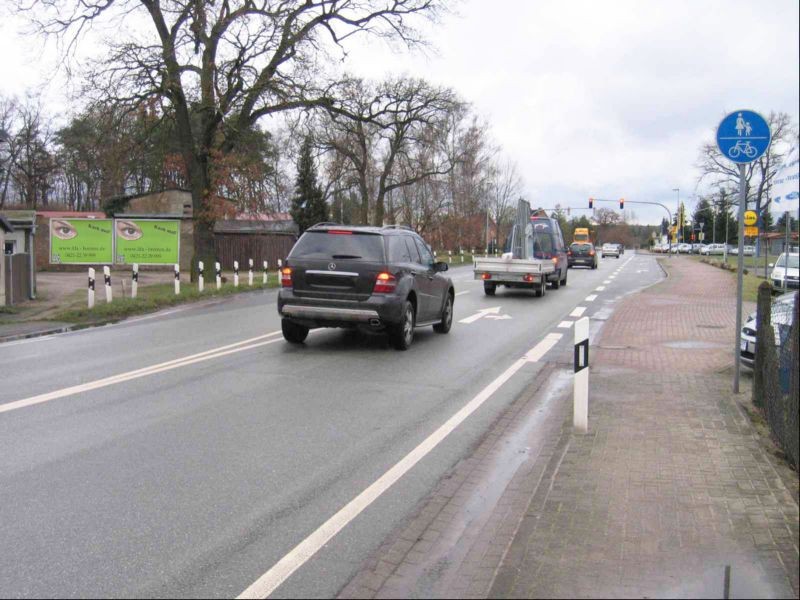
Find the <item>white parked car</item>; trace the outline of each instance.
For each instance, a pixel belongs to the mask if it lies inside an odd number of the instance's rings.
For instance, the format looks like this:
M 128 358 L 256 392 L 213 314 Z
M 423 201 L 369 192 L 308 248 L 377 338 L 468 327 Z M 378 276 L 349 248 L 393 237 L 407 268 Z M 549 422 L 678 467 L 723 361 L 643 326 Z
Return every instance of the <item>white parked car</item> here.
M 782 253 L 775 264 L 770 264 L 772 271 L 770 278 L 775 288 L 800 288 L 799 253 L 789 253 L 787 262 L 787 253 Z M 784 280 L 786 284 L 784 287 Z
M 687 254 L 691 253 L 692 249 L 692 245 L 688 243 L 680 243 L 678 246 L 678 253 L 685 254 Z
M 771 321 L 774 329 L 776 345 L 780 345 L 781 341 L 792 324 L 793 310 L 796 299 L 797 293 L 793 292 L 782 295 L 774 300 L 771 307 Z M 755 359 L 757 328 L 757 313 L 753 312 L 747 318 L 742 328 L 740 338 L 740 360 L 745 366 L 753 368 Z

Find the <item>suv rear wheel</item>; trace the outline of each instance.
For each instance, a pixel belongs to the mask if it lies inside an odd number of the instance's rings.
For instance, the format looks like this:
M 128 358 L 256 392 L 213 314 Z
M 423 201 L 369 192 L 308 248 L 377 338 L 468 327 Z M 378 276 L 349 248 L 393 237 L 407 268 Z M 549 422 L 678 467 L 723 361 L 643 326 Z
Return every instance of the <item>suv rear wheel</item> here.
M 435 332 L 445 334 L 449 332 L 452 326 L 453 310 L 453 296 L 448 293 L 442 313 L 442 321 L 432 326 Z
M 496 292 L 496 283 L 484 282 L 484 291 L 485 295 L 490 296 L 494 296 Z
M 307 337 L 309 332 L 309 328 L 295 323 L 287 319 L 282 319 L 281 323 L 283 336 L 289 343 L 299 344 L 303 343 Z
M 410 301 L 406 301 L 403 308 L 402 319 L 400 323 L 392 327 L 389 333 L 391 343 L 397 350 L 407 350 L 410 346 L 413 340 L 415 315 L 414 314 L 414 307 Z

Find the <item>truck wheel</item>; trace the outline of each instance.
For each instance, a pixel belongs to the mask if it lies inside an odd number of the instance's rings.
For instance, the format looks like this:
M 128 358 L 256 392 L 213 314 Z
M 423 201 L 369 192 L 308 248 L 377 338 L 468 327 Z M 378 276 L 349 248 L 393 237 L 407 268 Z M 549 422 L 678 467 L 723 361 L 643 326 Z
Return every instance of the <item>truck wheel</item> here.
M 561 283 L 560 278 L 560 272 L 558 277 L 553 281 L 552 280 L 551 285 L 552 289 L 556 290 L 560 288 Z
M 309 328 L 295 323 L 287 319 L 282 319 L 281 323 L 283 335 L 286 341 L 295 344 L 300 344 L 304 342 L 307 337 L 309 332 Z
M 543 297 L 546 295 L 547 285 L 547 281 L 543 278 L 541 282 L 540 289 L 540 296 Z
M 568 271 L 565 271 L 564 275 L 564 279 L 561 281 L 561 285 L 564 286 L 566 286 L 567 285 Z
M 496 292 L 496 284 L 494 283 L 484 282 L 484 291 L 485 295 L 490 296 L 494 296 Z
M 410 346 L 413 340 L 415 318 L 413 305 L 408 301 L 406 301 L 403 308 L 402 318 L 401 322 L 390 329 L 389 335 L 392 345 L 398 350 L 407 350 Z

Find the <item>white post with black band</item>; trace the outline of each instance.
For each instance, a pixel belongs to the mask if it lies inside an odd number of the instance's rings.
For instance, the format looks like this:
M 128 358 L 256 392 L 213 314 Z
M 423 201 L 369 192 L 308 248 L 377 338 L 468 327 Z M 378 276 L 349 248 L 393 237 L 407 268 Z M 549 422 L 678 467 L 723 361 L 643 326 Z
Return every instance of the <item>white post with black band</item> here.
M 268 280 L 268 261 L 263 261 L 263 284 L 267 286 Z
M 103 269 L 104 275 L 104 280 L 106 299 L 107 304 L 112 302 L 112 295 L 111 278 L 110 267 L 104 265 Z
M 180 295 L 180 268 L 179 264 L 174 264 L 174 283 L 175 295 Z
M 233 260 L 234 276 L 234 287 L 238 288 L 239 284 L 239 264 L 237 260 Z
M 198 268 L 198 288 L 199 292 L 203 292 L 204 286 L 204 265 L 203 261 L 199 261 Z
M 139 265 L 134 262 L 132 271 L 131 294 L 131 298 L 136 298 L 138 289 L 138 275 L 139 275 L 138 271 Z
M 588 398 L 589 376 L 589 317 L 584 317 L 575 322 L 574 327 L 574 409 L 573 421 L 574 427 L 578 432 L 584 433 L 588 432 Z
M 249 260 L 249 269 L 248 278 L 249 286 L 253 287 L 253 269 L 254 263 L 252 258 L 250 259 Z
M 88 308 L 90 309 L 94 307 L 95 303 L 95 268 L 88 268 Z
M 215 262 L 215 267 L 216 287 L 218 291 L 221 287 L 221 266 L 219 262 Z

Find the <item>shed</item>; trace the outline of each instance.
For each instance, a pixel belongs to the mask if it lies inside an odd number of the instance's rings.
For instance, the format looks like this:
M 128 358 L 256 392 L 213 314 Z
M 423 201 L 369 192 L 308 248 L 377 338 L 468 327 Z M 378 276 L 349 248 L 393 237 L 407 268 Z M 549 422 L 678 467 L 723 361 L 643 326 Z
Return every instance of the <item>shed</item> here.
M 3 255 L 12 256 L 15 272 L 15 278 L 20 280 L 15 282 L 16 295 L 13 302 L 18 302 L 23 299 L 34 299 L 36 295 L 36 253 L 35 236 L 37 232 L 36 221 L 36 211 L 30 210 L 5 210 L 0 213 L 10 224 L 13 228 L 13 233 L 7 234 L 3 243 Z M 27 281 L 22 281 L 23 277 Z

